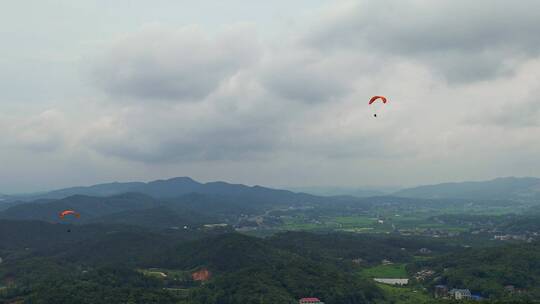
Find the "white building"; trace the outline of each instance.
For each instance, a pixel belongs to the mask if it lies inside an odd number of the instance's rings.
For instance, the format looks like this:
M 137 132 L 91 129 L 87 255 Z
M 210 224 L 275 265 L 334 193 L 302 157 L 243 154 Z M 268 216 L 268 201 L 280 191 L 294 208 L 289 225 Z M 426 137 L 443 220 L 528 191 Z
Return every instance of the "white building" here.
M 449 293 L 454 299 L 459 300 L 471 299 L 472 297 L 471 293 L 469 289 L 452 289 Z

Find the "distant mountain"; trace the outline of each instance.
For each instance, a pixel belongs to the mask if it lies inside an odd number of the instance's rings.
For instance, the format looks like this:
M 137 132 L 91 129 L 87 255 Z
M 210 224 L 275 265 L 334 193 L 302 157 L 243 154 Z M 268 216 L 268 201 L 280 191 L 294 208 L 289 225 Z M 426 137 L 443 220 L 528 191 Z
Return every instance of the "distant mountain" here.
M 0 211 L 7 208 L 8 207 L 12 205 L 10 205 L 11 199 L 11 197 L 7 195 L 0 194 Z
M 7 199 L 4 201 L 0 201 L 0 211 L 6 210 L 7 209 L 20 203 L 25 203 L 21 201 L 12 201 Z
M 64 196 L 70 194 L 70 200 L 78 196 L 95 197 L 112 197 L 126 193 L 138 193 L 156 201 L 167 202 L 166 206 L 176 211 L 177 207 L 185 206 L 192 211 L 206 215 L 249 214 L 258 213 L 262 210 L 302 205 L 325 204 L 332 206 L 347 203 L 355 204 L 360 202 L 359 198 L 348 196 L 339 196 L 327 197 L 268 188 L 260 186 L 248 186 L 240 184 L 232 184 L 224 182 L 216 182 L 200 183 L 188 177 L 178 177 L 166 180 L 159 180 L 147 183 L 136 182 L 132 183 L 114 183 L 104 184 L 87 187 L 79 187 L 57 190 L 31 197 L 19 197 L 19 201 L 12 201 L 9 207 L 30 201 L 35 204 L 46 203 L 59 199 L 63 200 L 69 198 Z M 0 210 L 7 209 L 5 204 L 3 209 L 0 205 Z M 14 211 L 10 207 L 7 213 Z M 63 205 L 59 202 L 55 202 L 58 206 Z M 156 207 L 148 205 L 144 208 Z
M 101 196 L 109 196 L 122 193 L 131 192 L 137 192 L 131 190 L 144 185 L 146 183 L 138 182 L 131 182 L 123 183 L 115 182 L 113 183 L 109 183 L 101 184 L 85 187 L 72 187 L 53 191 L 42 194 L 38 194 L 39 198 L 48 198 L 53 199 L 62 198 L 74 195 Z
M 145 194 L 157 198 L 173 198 L 192 193 L 196 193 L 220 196 L 239 197 L 247 197 L 267 201 L 281 201 L 294 202 L 310 200 L 321 200 L 314 196 L 306 194 L 257 186 L 252 187 L 240 184 L 232 184 L 224 182 L 216 182 L 200 183 L 188 177 L 178 177 L 165 180 L 158 180 L 146 183 L 142 182 L 114 183 L 101 184 L 85 187 L 75 187 L 57 190 L 39 194 L 11 196 L 10 200 L 21 200 L 30 201 L 40 199 L 60 199 L 76 195 L 95 196 L 102 197 L 115 195 L 129 192 Z
M 145 185 L 143 182 L 129 182 L 125 183 L 115 182 L 112 183 L 107 183 L 89 186 L 84 186 L 72 187 L 45 192 L 25 194 L 7 195 L 3 197 L 6 200 L 13 201 L 17 200 L 22 201 L 31 201 L 39 199 L 60 199 L 75 195 L 96 196 L 110 196 L 123 193 L 132 192 L 137 192 L 130 189 L 135 189 L 140 186 Z
M 449 198 L 472 199 L 480 200 L 485 199 L 490 200 L 499 199 L 522 200 L 540 200 L 540 178 L 525 177 L 521 178 L 513 177 L 506 177 L 504 178 L 499 178 L 487 181 L 469 182 L 447 183 L 433 185 L 421 186 L 402 190 L 393 194 L 396 196 L 414 198 L 441 199 Z

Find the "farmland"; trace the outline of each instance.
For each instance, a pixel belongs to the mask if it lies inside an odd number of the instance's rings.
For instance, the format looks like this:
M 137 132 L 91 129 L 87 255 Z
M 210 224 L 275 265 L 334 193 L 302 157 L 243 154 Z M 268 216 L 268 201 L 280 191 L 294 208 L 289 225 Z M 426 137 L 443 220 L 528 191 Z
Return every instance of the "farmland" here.
M 361 275 L 365 277 L 372 278 L 406 278 L 408 277 L 407 273 L 405 269 L 406 264 L 392 264 L 388 265 L 380 265 L 368 268 L 361 271 Z

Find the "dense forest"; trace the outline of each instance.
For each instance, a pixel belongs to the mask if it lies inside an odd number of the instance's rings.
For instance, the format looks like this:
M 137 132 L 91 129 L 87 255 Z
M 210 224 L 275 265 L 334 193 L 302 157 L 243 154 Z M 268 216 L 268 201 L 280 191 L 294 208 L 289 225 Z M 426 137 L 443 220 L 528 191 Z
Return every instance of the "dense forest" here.
M 10 227 L 30 232 L 39 229 L 40 238 L 20 240 L 12 237 L 10 242 L 3 242 L 1 254 L 5 257 L 0 269 L 3 284 L 7 287 L 2 294 L 3 299 L 25 299 L 33 303 L 50 303 L 53 298 L 55 303 L 73 303 L 75 298 L 80 303 L 111 303 L 109 299 L 124 299 L 138 303 L 172 303 L 176 301 L 187 301 L 191 303 L 261 303 L 292 302 L 303 296 L 317 296 L 327 299 L 331 303 L 366 303 L 378 298 L 383 299 L 382 293 L 371 281 L 356 279 L 352 273 L 327 260 L 316 260 L 273 245 L 274 242 L 233 233 L 201 236 L 199 240 L 187 240 L 185 236 L 156 234 L 135 229 L 108 233 L 103 231 L 116 227 L 95 226 L 91 227 L 80 226 L 76 228 L 84 231 L 84 241 L 72 238 L 77 232 L 68 233 L 59 225 L 40 222 L 2 222 L 3 231 L 8 231 Z M 213 279 L 203 284 L 198 284 L 185 275 L 178 280 L 162 280 L 146 276 L 139 269 L 155 269 L 171 270 L 189 273 L 201 268 L 211 271 Z M 46 234 L 53 240 L 47 247 L 55 249 L 45 250 L 41 240 Z
M 157 232 L 131 226 L 94 224 L 71 226 L 71 233 L 65 230 L 69 225 L 48 223 L 37 221 L 5 221 L 0 221 L 2 233 L 0 275 L 2 287 L 0 297 L 5 304 L 20 300 L 29 303 L 112 303 L 121 299 L 127 303 L 292 303 L 303 297 L 319 297 L 327 303 L 388 303 L 392 302 L 384 290 L 369 279 L 358 275 L 363 269 L 377 265 L 384 259 L 409 265 L 406 270 L 411 274 L 427 267 L 437 272 L 437 278 L 423 284 L 428 288 L 443 283 L 456 288 L 468 288 L 494 300 L 509 298 L 504 286 L 512 285 L 521 293 L 512 300 L 527 300 L 538 296 L 540 250 L 537 243 L 484 249 L 469 249 L 423 238 L 405 238 L 397 236 L 294 232 L 281 233 L 264 239 L 223 231 L 199 231 L 195 233 L 163 231 Z M 427 246 L 431 247 L 431 258 L 420 262 L 415 259 L 419 251 Z M 202 269 L 210 273 L 208 280 L 196 281 L 191 274 Z M 360 258 L 362 263 L 352 262 Z
M 323 197 L 280 190 L 223 183 L 199 184 L 187 178 L 151 183 L 107 184 L 84 188 L 70 188 L 43 195 L 35 200 L 7 199 L 0 210 L 0 303 L 191 303 L 195 304 L 272 303 L 297 303 L 302 297 L 316 297 L 328 304 L 391 303 L 445 303 L 452 297 L 436 298 L 436 286 L 444 285 L 449 289 L 464 289 L 489 302 L 509 301 L 526 303 L 539 298 L 540 274 L 538 236 L 540 232 L 537 207 L 529 201 L 508 201 L 481 199 L 422 199 L 387 196 L 360 198 L 345 196 Z M 376 278 L 409 278 L 407 286 L 400 287 L 374 282 Z M 59 218 L 58 210 L 75 209 L 81 217 Z M 145 193 L 119 193 L 127 188 L 140 190 Z
M 440 256 L 428 261 L 419 262 L 410 268 L 417 270 L 428 267 L 437 272 L 431 285 L 444 284 L 457 288 L 466 288 L 477 291 L 487 298 L 506 298 L 514 295 L 508 292 L 520 292 L 520 296 L 529 300 L 537 299 L 540 295 L 540 243 L 505 246 L 492 248 L 470 249 Z

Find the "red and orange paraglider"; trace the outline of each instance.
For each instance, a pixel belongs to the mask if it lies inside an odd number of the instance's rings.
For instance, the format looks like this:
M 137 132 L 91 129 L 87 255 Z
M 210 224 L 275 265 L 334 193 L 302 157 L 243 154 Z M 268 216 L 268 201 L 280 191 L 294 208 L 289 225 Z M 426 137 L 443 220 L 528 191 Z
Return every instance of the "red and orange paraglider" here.
M 78 218 L 80 218 L 80 214 L 77 212 L 73 210 L 65 210 L 61 212 L 60 211 L 59 216 L 62 220 L 63 219 L 67 216 L 70 215 L 72 215 Z
M 370 98 L 368 105 L 372 105 L 374 103 L 378 100 L 382 100 L 380 101 L 384 104 L 388 103 L 387 102 L 387 98 L 384 96 L 377 95 Z M 377 114 L 375 113 L 372 115 L 375 117 L 377 117 Z
M 64 210 L 59 213 L 59 217 L 62 219 L 65 219 L 67 215 L 68 216 L 73 216 L 77 218 L 80 218 L 80 214 L 77 212 L 73 210 Z M 71 232 L 71 229 L 68 229 L 67 232 Z
M 381 100 L 385 105 L 387 102 L 387 98 L 384 96 L 373 96 L 369 101 L 368 105 L 369 104 L 370 105 L 376 101 L 377 99 L 381 99 Z

